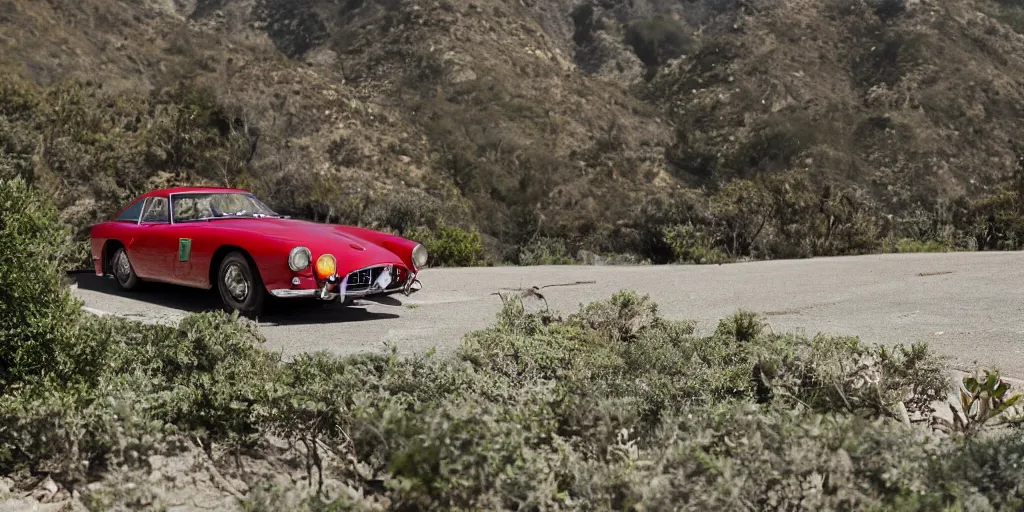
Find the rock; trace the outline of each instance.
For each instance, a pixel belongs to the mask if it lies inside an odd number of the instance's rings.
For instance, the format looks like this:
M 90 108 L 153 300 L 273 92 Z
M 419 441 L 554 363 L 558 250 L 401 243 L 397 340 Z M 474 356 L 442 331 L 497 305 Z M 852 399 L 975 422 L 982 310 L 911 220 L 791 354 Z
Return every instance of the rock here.
M 59 488 L 55 482 L 48 476 L 32 491 L 32 496 L 42 502 L 48 502 L 59 490 Z
M 851 458 L 846 450 L 840 447 L 833 456 L 835 465 L 846 475 L 850 475 L 854 472 L 855 468 Z
M 231 486 L 236 490 L 242 493 L 246 493 L 250 490 L 248 485 L 242 480 L 237 478 L 232 477 L 226 479 Z
M 69 502 L 49 503 L 41 503 L 35 500 L 28 498 L 11 500 L 0 502 L 0 512 L 59 512 L 68 508 L 70 504 Z
M 338 57 L 337 53 L 325 47 L 319 47 L 312 50 L 305 55 L 304 60 L 310 64 L 326 67 L 335 65 L 338 61 Z
M 466 82 L 476 80 L 477 76 L 473 70 L 467 67 L 457 67 L 450 73 L 449 82 L 453 84 L 457 84 Z
M 598 265 L 602 263 L 601 258 L 596 254 L 592 252 L 585 250 L 579 250 L 577 257 L 584 265 Z

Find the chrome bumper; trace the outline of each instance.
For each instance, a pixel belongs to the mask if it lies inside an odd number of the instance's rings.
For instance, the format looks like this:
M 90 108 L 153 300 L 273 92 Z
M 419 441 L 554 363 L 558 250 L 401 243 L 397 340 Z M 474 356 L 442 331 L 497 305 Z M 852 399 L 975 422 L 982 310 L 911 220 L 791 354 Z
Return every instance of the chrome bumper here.
M 278 298 L 313 298 L 327 301 L 336 300 L 340 294 L 326 291 L 326 287 L 322 287 L 317 289 L 279 289 L 269 290 L 270 294 Z M 346 298 L 358 298 L 370 296 L 379 296 L 392 295 L 397 293 L 401 293 L 408 296 L 422 288 L 422 284 L 418 281 L 414 275 L 403 287 L 389 290 L 384 290 L 377 288 L 370 288 L 365 290 L 349 291 L 345 294 Z

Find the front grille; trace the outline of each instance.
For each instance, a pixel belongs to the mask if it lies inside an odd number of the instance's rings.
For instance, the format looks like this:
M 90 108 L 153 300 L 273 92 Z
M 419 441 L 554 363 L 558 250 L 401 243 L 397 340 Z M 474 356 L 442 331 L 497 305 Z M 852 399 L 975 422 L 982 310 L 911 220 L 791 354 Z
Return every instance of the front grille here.
M 348 292 L 364 291 L 370 288 L 377 280 L 381 274 L 388 267 L 384 266 L 376 266 L 354 271 L 348 274 L 348 280 L 346 290 Z M 393 289 L 401 286 L 404 275 L 397 266 L 391 266 L 391 282 L 386 289 Z

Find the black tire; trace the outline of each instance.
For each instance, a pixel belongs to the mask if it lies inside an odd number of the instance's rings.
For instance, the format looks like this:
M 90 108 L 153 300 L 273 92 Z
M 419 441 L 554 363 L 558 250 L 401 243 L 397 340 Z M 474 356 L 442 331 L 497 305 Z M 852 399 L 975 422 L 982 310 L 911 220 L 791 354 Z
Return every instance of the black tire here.
M 216 286 L 226 310 L 230 311 L 238 311 L 241 315 L 249 317 L 257 317 L 263 313 L 267 294 L 258 271 L 242 253 L 236 251 L 230 253 L 221 261 L 217 274 L 217 281 Z
M 125 291 L 133 291 L 138 289 L 141 284 L 141 280 L 135 272 L 124 247 L 118 247 L 114 252 L 110 259 L 110 269 L 119 288 Z

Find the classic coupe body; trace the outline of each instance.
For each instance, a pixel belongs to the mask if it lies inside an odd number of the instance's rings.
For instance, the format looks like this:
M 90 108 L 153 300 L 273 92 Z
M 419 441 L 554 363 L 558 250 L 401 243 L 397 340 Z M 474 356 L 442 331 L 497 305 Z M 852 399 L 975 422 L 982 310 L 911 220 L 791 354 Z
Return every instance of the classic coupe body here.
M 417 242 L 370 229 L 297 220 L 277 214 L 247 190 L 185 187 L 150 191 L 127 204 L 108 221 L 91 227 L 91 254 L 97 276 L 111 275 L 123 290 L 134 290 L 141 282 L 152 281 L 205 289 L 216 288 L 226 308 L 250 316 L 261 314 L 267 298 L 309 298 L 347 303 L 354 298 L 399 293 L 409 294 L 420 289 L 417 274 L 427 261 L 427 250 Z

